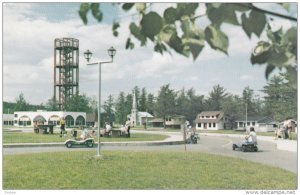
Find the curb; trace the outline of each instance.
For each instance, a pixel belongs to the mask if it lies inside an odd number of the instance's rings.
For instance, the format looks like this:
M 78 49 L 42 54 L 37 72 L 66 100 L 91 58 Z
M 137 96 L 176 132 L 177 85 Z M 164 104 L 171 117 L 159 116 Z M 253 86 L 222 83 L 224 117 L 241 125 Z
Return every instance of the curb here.
M 184 144 L 184 141 L 164 141 L 166 142 L 160 141 L 147 142 L 149 141 L 145 142 L 103 142 L 102 141 L 101 146 L 146 146 L 165 145 L 173 145 Z M 65 146 L 65 144 L 60 142 L 56 143 L 24 143 L 18 144 L 20 143 L 14 144 L 3 144 L 3 148 L 9 148 L 28 147 L 52 147 L 61 146 Z M 96 146 L 99 144 L 95 142 L 94 145 Z

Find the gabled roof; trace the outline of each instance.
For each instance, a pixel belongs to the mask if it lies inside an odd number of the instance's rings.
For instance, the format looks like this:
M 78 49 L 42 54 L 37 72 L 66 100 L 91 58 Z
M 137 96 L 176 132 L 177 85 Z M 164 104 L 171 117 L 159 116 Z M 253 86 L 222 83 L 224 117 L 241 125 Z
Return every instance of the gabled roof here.
M 247 116 L 247 121 L 254 121 L 260 123 L 266 123 L 274 121 L 274 119 L 270 116 Z M 236 121 L 246 121 L 246 116 L 241 116 L 243 117 L 239 117 Z
M 196 123 L 203 122 L 218 122 L 223 119 L 224 113 L 225 112 L 219 111 L 204 111 L 199 114 L 198 114 L 196 119 L 195 120 Z M 214 118 L 212 118 L 210 117 L 214 116 Z M 208 117 L 210 118 L 207 118 Z
M 259 120 L 258 119 L 258 123 L 264 123 L 268 124 L 274 122 L 274 121 L 273 117 L 270 117 L 268 116 L 263 118 Z
M 146 117 L 153 118 L 153 115 L 149 114 L 151 113 L 145 112 L 138 112 L 138 116 L 141 117 Z
M 267 124 L 276 123 L 273 118 L 274 117 L 268 116 L 247 116 L 247 120 L 248 122 L 253 121 L 254 121 L 261 124 Z M 246 121 L 246 116 L 244 116 L 239 118 L 235 121 Z
M 179 118 L 184 119 L 186 117 L 182 115 L 166 115 L 166 117 L 175 118 Z
M 247 121 L 258 121 L 264 118 L 263 116 L 247 116 Z M 241 116 L 237 118 L 236 121 L 246 121 L 246 116 Z

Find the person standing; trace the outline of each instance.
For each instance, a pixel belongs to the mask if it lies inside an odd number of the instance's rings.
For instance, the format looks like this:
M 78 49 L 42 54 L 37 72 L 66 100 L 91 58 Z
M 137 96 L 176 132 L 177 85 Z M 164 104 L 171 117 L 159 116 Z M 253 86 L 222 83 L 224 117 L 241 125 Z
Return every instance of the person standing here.
M 130 132 L 131 122 L 129 118 L 126 122 L 125 127 L 126 125 L 127 131 L 127 136 L 130 137 Z
M 287 119 L 286 117 L 286 119 L 283 124 L 284 130 L 284 139 L 288 139 L 289 137 L 289 127 L 291 122 L 288 117 Z
M 60 137 L 62 137 L 62 133 L 63 135 L 65 132 L 65 120 L 63 116 L 60 121 Z
M 112 127 L 108 122 L 104 123 L 106 124 L 105 127 L 106 131 L 105 129 L 106 132 L 104 132 L 108 135 L 109 135 L 111 130 L 112 130 Z

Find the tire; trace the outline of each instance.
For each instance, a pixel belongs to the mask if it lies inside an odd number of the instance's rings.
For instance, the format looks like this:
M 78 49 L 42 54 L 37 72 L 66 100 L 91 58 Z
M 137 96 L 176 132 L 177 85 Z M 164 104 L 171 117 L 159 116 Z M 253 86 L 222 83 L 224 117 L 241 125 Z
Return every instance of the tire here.
M 236 148 L 236 146 L 234 145 L 232 145 L 232 150 L 235 150 Z
M 243 145 L 242 147 L 242 151 L 245 152 L 246 152 L 247 148 L 246 150 L 246 146 Z
M 193 137 L 193 143 L 196 144 L 197 144 L 197 138 L 195 137 Z
M 254 152 L 258 152 L 258 147 L 255 146 L 254 148 Z
M 89 141 L 86 143 L 89 148 L 93 147 L 93 142 L 91 141 Z
M 72 146 L 72 142 L 67 142 L 66 145 L 67 148 L 71 148 Z

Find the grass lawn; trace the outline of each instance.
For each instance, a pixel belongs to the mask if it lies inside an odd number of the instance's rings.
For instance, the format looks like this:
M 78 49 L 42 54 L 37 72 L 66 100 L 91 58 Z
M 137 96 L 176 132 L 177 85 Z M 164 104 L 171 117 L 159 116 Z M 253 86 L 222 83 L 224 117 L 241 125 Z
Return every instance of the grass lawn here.
M 162 152 L 114 151 L 103 151 L 103 157 L 100 159 L 94 159 L 94 152 L 72 151 L 74 152 L 60 152 L 33 154 L 6 156 L 3 157 L 3 190 L 47 189 L 211 189 L 277 189 L 287 189 L 291 190 L 297 188 L 297 175 L 291 172 L 281 169 L 239 159 L 195 152 Z
M 64 141 L 69 138 L 61 138 L 58 133 L 50 134 L 40 134 L 32 133 L 12 132 L 3 132 L 3 142 L 4 144 L 15 143 L 38 143 L 59 142 L 64 142 Z M 159 134 L 155 134 L 135 133 L 131 133 L 131 137 L 130 138 L 122 137 L 116 138 L 118 137 L 105 138 L 107 137 L 101 137 L 101 141 L 103 142 L 124 141 L 144 141 L 163 140 L 165 139 L 169 136 Z M 70 134 L 68 131 L 68 135 L 70 136 Z M 94 140 L 97 141 L 97 139 Z

